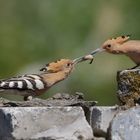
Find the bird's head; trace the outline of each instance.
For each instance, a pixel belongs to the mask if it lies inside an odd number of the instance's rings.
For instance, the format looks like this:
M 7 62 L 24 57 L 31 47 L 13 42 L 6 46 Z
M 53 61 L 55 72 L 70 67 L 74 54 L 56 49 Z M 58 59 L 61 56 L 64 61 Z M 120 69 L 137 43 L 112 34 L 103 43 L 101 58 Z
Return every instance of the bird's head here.
M 71 72 L 72 68 L 73 70 L 74 65 L 73 61 L 69 59 L 62 59 L 46 64 L 46 67 L 45 67 L 39 70 L 47 73 L 56 73 L 62 71 L 63 71 L 67 73 Z
M 101 48 L 107 52 L 115 54 L 119 54 L 123 53 L 123 51 L 122 44 L 129 40 L 130 36 L 131 35 L 127 35 L 125 36 L 121 36 L 114 38 L 112 38 L 104 42 Z

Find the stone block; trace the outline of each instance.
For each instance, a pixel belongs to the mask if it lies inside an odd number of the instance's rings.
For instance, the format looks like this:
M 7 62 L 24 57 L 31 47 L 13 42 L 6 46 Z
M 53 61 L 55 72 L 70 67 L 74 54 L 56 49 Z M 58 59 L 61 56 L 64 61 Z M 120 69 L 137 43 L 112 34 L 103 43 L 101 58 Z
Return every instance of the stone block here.
M 109 130 L 109 140 L 140 140 L 140 107 L 134 107 L 130 109 L 125 111 L 122 111 L 115 116 L 111 123 Z
M 91 107 L 90 111 L 91 111 L 90 119 L 90 123 L 93 129 L 94 133 L 95 136 L 106 137 L 107 133 L 107 129 L 108 129 L 110 123 L 115 115 L 118 111 L 117 106 L 108 107 L 102 106 L 94 106 L 96 107 Z
M 26 140 L 24 139 L 33 140 L 54 140 L 52 139 L 58 140 L 56 139 L 63 140 L 92 140 L 93 138 L 93 134 L 92 130 L 90 126 L 86 120 L 83 109 L 80 107 L 2 107 L 4 108 L 0 108 L 0 125 L 1 123 L 0 132 L 0 139 L 3 140 L 12 140 L 21 139 Z

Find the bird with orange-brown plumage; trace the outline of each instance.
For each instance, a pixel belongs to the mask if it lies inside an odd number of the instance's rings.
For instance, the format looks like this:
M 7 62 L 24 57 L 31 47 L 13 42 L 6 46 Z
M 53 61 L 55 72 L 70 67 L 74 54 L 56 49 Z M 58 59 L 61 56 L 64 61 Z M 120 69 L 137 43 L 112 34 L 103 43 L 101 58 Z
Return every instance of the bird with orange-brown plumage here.
M 73 60 L 67 59 L 62 59 L 52 62 L 48 64 L 44 67 L 39 70 L 43 72 L 39 74 L 27 74 L 20 76 L 0 80 L 0 93 L 6 92 L 12 94 L 16 94 L 24 96 L 24 100 L 28 100 L 29 98 L 27 97 L 32 96 L 36 96 L 40 95 L 44 93 L 51 87 L 57 83 L 65 79 L 70 75 L 74 68 L 77 63 L 87 60 L 90 60 L 94 58 L 90 55 L 89 57 L 88 55 L 86 56 L 80 57 Z
M 132 68 L 134 68 L 138 67 L 140 64 L 140 40 L 128 40 L 130 39 L 130 35 L 125 35 L 127 36 L 121 36 L 114 38 L 109 39 L 104 42 L 101 46 L 101 47 L 92 52 L 91 51 L 91 55 L 99 52 L 107 52 L 113 54 L 123 54 L 129 57 L 136 65 L 136 66 Z

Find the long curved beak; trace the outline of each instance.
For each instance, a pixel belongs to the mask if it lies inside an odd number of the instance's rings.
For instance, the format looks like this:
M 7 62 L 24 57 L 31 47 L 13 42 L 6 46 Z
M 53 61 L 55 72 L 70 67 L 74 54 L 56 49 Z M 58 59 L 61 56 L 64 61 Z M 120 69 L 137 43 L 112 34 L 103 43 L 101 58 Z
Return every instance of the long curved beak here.
M 97 53 L 99 53 L 104 51 L 106 50 L 102 48 L 98 48 L 96 49 L 89 54 L 92 55 L 92 56 L 96 54 Z
M 74 65 L 75 64 L 88 60 L 93 60 L 93 56 L 98 53 L 101 52 L 105 51 L 105 49 L 99 48 L 97 48 L 97 49 L 93 51 L 89 54 L 75 59 L 73 61 Z M 86 57 L 89 56 L 88 58 Z

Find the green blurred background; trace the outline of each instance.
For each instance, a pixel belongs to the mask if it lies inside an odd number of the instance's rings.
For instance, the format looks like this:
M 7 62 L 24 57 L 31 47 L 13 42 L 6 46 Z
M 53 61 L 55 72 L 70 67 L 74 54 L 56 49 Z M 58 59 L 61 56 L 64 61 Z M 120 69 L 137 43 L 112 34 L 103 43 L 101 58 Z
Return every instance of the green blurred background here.
M 140 39 L 140 32 L 139 28 L 140 22 L 140 13 L 139 15 L 140 7 L 140 1 L 138 0 L 133 1 L 129 0 L 110 0 L 106 1 L 100 0 L 0 0 L 0 78 L 6 78 L 12 76 L 28 73 L 38 73 L 38 70 L 47 63 L 60 58 L 68 58 L 72 59 L 88 53 L 101 45 L 108 38 L 121 35 L 132 34 L 132 39 Z M 85 94 L 85 98 L 89 100 L 95 100 L 99 101 L 99 105 L 110 105 L 117 104 L 116 89 L 117 91 L 116 74 L 117 71 L 134 66 L 134 63 L 130 61 L 127 57 L 119 55 L 114 55 L 102 53 L 97 55 L 94 60 L 94 63 L 90 65 L 87 61 L 76 66 L 75 70 L 69 78 L 64 81 L 59 83 L 42 96 L 40 98 L 46 98 L 58 92 L 65 93 L 63 92 L 70 93 L 81 92 Z

